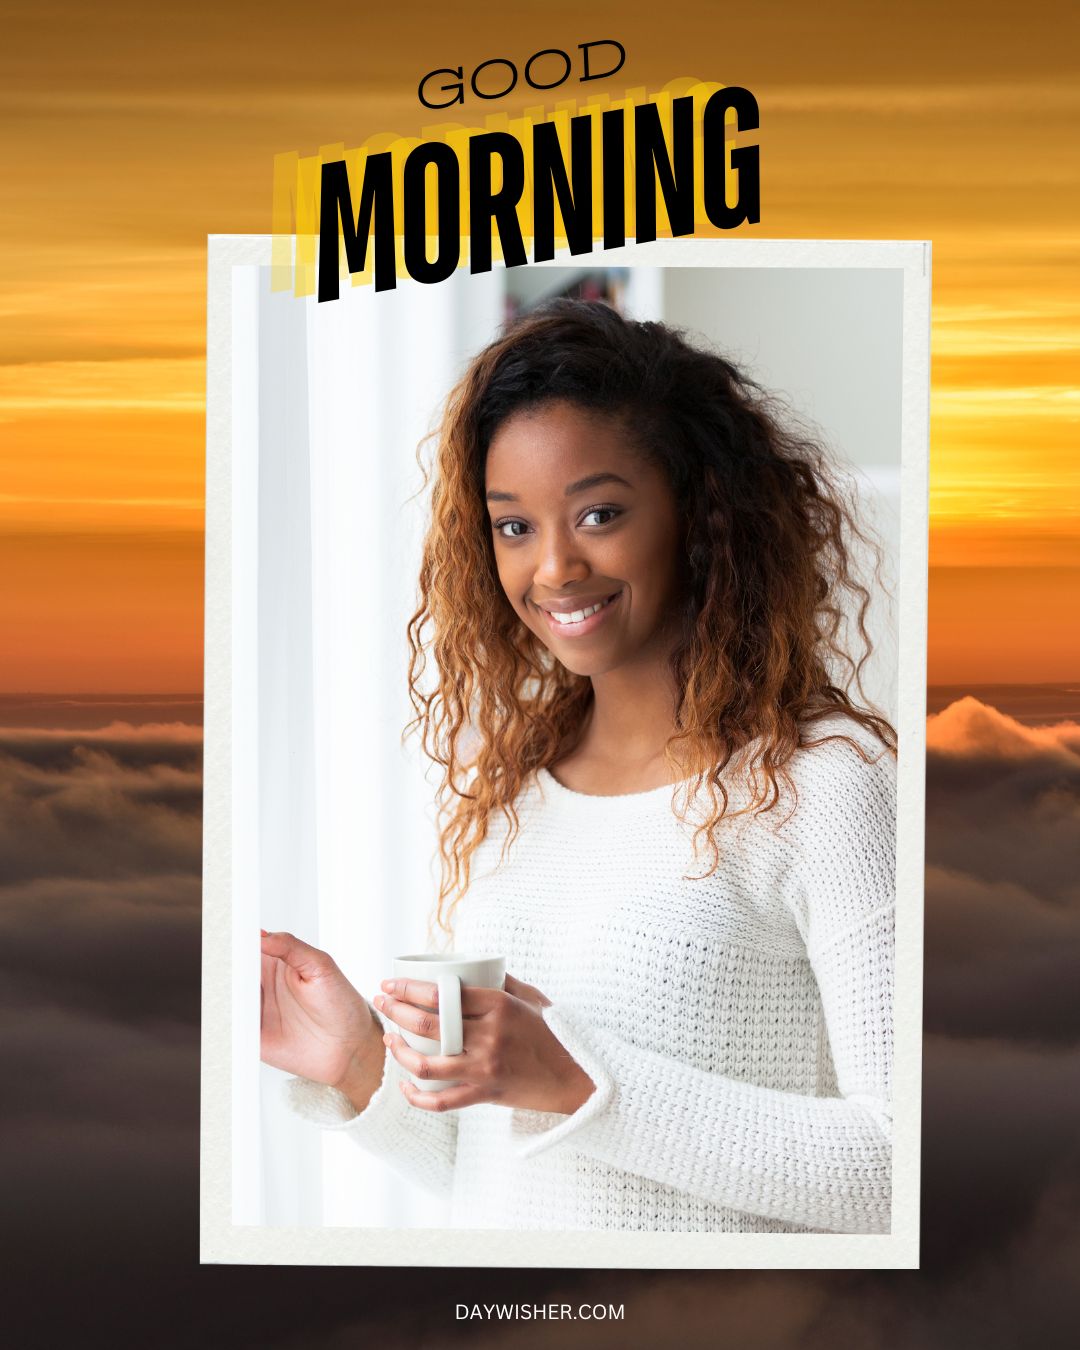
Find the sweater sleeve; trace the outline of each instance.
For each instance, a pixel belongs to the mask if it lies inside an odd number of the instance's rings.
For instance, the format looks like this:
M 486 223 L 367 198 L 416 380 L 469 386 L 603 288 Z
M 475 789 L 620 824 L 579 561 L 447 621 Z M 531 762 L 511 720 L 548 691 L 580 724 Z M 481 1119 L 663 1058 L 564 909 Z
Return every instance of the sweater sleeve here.
M 362 1112 L 357 1112 L 350 1099 L 336 1088 L 294 1076 L 284 1080 L 285 1104 L 299 1116 L 325 1129 L 342 1131 L 357 1145 L 382 1158 L 394 1171 L 434 1192 L 444 1194 L 450 1192 L 456 1152 L 457 1112 L 437 1114 L 412 1108 L 401 1091 L 398 1083 L 409 1076 L 387 1049 L 384 1059 L 382 1082 Z M 385 1028 L 396 1030 L 382 1014 L 374 1010 Z
M 530 1157 L 557 1146 L 567 1148 L 735 1209 L 832 1233 L 888 1233 L 891 1221 L 891 1092 L 894 941 L 895 777 L 891 760 L 856 776 L 857 790 L 841 793 L 840 809 L 803 829 L 801 838 L 814 837 L 816 824 L 829 826 L 803 855 L 789 899 L 818 985 L 839 1096 L 814 1096 L 768 1088 L 695 1068 L 670 1055 L 638 1046 L 558 1004 L 544 1010 L 547 1025 L 597 1085 L 588 1100 L 572 1115 L 516 1111 L 513 1126 L 519 1156 Z

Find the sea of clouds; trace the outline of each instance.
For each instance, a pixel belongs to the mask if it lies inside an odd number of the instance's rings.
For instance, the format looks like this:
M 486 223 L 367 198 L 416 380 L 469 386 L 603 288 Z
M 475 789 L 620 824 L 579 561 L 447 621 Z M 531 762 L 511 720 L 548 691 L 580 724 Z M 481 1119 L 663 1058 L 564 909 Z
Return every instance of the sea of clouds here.
M 452 1323 L 456 1301 L 624 1302 L 624 1322 L 558 1323 L 560 1346 L 667 1345 L 674 1323 L 682 1346 L 918 1347 L 922 1350 L 1064 1344 L 1080 1316 L 1080 1010 L 1076 974 L 1080 942 L 1080 726 L 1027 727 L 974 698 L 962 698 L 928 720 L 922 1271 L 642 1272 L 435 1270 L 358 1270 L 199 1268 L 197 1255 L 199 1051 L 200 728 L 152 707 L 104 726 L 0 728 L 0 1078 L 7 1088 L 0 1152 L 0 1189 L 15 1220 L 7 1274 L 30 1298 L 15 1344 L 55 1346 L 59 1334 L 159 1347 L 215 1344 L 273 1346 L 444 1345 L 460 1334 L 473 1346 L 549 1346 L 552 1324 Z

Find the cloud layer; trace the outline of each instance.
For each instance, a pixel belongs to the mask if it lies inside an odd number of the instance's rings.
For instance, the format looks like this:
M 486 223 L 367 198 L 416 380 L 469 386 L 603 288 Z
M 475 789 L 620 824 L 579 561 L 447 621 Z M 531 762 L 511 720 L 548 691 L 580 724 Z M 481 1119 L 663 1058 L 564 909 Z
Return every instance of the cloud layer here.
M 440 1269 L 362 1270 L 199 1268 L 197 1253 L 199 926 L 199 742 L 197 729 L 160 722 L 113 724 L 90 732 L 27 727 L 0 731 L 0 1075 L 8 1090 L 0 1153 L 0 1186 L 20 1229 L 7 1274 L 29 1293 L 33 1314 L 8 1324 L 21 1347 L 84 1334 L 91 1306 L 97 1331 L 117 1344 L 353 1347 L 373 1339 L 386 1346 L 469 1344 L 614 1347 L 665 1343 L 675 1325 L 685 1346 L 815 1347 L 859 1346 L 945 1350 L 1063 1344 L 1080 1313 L 1074 1275 L 1080 1260 L 1080 1023 L 1075 974 L 1080 953 L 1080 752 L 1075 724 L 1032 729 L 967 698 L 942 711 L 929 724 L 923 1162 L 923 1267 L 921 1271 L 620 1272 Z M 456 1302 L 623 1302 L 623 1322 L 455 1323 Z M 62 1248 L 66 1298 L 45 1308 L 45 1284 Z

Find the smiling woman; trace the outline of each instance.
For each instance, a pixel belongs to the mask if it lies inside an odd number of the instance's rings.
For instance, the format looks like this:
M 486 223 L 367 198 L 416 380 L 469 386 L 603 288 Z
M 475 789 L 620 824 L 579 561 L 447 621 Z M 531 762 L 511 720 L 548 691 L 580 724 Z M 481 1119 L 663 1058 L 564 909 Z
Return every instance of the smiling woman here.
M 413 979 L 386 980 L 372 1011 L 328 957 L 287 934 L 263 934 L 263 1058 L 295 1075 L 287 1090 L 297 1112 L 379 1154 L 403 1173 L 451 1196 L 453 1222 L 461 1227 L 736 1232 L 889 1232 L 896 738 L 887 720 L 857 697 L 869 594 L 853 573 L 850 547 L 861 534 L 819 448 L 789 431 L 738 368 L 659 323 L 629 323 L 604 305 L 560 301 L 519 321 L 474 359 L 444 412 L 420 582 L 421 604 L 409 627 L 414 725 L 442 774 L 440 924 L 460 953 L 500 953 L 511 971 L 502 989 L 462 988 L 463 1054 L 423 1054 L 398 1033 L 440 1038 L 437 986 Z M 848 650 L 844 614 L 852 615 L 862 650 Z M 422 1092 L 412 1078 L 451 1084 Z

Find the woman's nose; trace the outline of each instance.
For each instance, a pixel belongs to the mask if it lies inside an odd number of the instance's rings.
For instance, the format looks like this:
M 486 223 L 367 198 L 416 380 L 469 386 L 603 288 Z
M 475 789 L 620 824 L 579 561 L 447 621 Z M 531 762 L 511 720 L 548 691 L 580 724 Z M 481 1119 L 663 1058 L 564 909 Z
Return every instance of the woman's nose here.
M 534 584 L 556 591 L 575 582 L 579 582 L 587 577 L 589 570 L 588 562 L 574 546 L 573 538 L 560 531 L 541 536 L 539 553 L 534 574 Z

